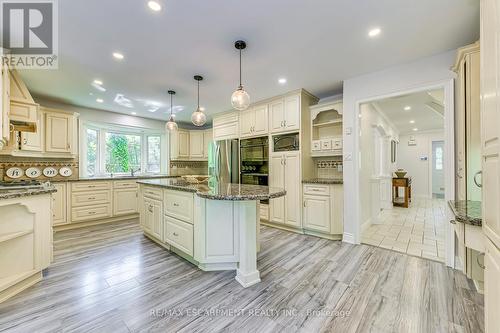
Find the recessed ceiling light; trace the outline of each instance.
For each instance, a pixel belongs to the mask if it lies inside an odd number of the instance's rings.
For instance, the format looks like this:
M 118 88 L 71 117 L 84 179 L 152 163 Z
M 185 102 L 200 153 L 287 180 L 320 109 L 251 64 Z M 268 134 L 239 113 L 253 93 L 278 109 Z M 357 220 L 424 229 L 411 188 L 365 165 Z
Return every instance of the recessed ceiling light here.
M 136 115 L 138 113 L 134 112 L 131 112 L 132 115 Z
M 161 4 L 157 1 L 150 0 L 149 2 L 148 0 L 148 7 L 152 10 L 157 12 L 161 10 L 162 8 Z
M 97 85 L 101 85 L 104 83 L 101 81 L 102 80 L 96 79 L 92 82 Z
M 413 131 L 418 131 L 418 128 L 413 128 Z
M 98 99 L 97 97 L 96 102 L 101 103 L 103 103 L 103 99 L 99 98 Z
M 88 94 L 91 96 L 93 96 L 93 93 L 91 92 Z
M 410 120 L 409 122 L 410 124 L 414 124 L 416 122 L 414 120 Z
M 404 110 L 407 111 L 411 110 L 411 106 L 406 106 L 405 105 Z
M 377 27 L 378 28 L 374 28 L 370 30 L 369 29 L 368 36 L 370 37 L 374 37 L 378 36 L 381 32 L 381 29 Z
M 124 59 L 124 55 L 122 53 L 118 52 L 113 52 L 113 57 L 118 60 L 122 60 Z
M 282 84 L 282 85 L 287 83 L 287 79 L 285 78 L 279 78 L 278 82 L 280 83 L 278 84 Z

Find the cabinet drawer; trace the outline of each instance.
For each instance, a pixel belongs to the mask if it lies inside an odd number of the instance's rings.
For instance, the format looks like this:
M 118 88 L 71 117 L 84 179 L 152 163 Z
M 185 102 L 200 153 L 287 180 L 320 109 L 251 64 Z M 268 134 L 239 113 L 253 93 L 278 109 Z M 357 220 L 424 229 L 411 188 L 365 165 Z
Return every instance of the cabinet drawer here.
M 80 182 L 75 182 L 71 183 L 71 188 L 72 192 L 90 191 L 99 190 L 106 190 L 111 189 L 111 182 L 107 181 L 78 181 Z
M 304 194 L 317 195 L 322 195 L 329 196 L 330 194 L 330 188 L 328 185 L 314 184 L 308 184 L 304 185 Z
M 312 151 L 320 151 L 321 149 L 321 141 L 319 140 L 313 140 L 312 143 L 311 147 Z
M 143 191 L 143 195 L 146 197 L 158 200 L 162 200 L 163 198 L 163 196 L 162 189 L 153 187 L 144 187 Z
M 169 216 L 165 216 L 164 219 L 164 240 L 171 245 L 179 249 L 189 255 L 193 257 L 193 240 L 194 234 L 192 225 L 178 220 Z
M 332 140 L 330 139 L 322 139 L 321 142 L 321 150 L 331 150 L 332 148 Z
M 134 180 L 121 180 L 119 181 L 115 181 L 113 185 L 115 189 L 124 188 L 137 188 L 138 185 L 136 181 Z
M 92 205 L 101 204 L 107 204 L 111 202 L 111 190 L 98 190 L 100 191 L 76 192 L 71 193 L 71 203 L 72 207 L 88 206 Z
M 106 204 L 102 205 L 98 205 L 89 207 L 84 207 L 72 208 L 71 214 L 71 218 L 72 222 L 77 222 L 93 220 L 111 217 L 111 204 Z
M 169 190 L 166 190 L 164 200 L 164 212 L 165 214 L 183 221 L 193 224 L 193 220 L 194 200 L 192 193 Z
M 332 149 L 337 150 L 342 149 L 343 145 L 343 141 L 342 138 L 337 138 L 332 140 Z

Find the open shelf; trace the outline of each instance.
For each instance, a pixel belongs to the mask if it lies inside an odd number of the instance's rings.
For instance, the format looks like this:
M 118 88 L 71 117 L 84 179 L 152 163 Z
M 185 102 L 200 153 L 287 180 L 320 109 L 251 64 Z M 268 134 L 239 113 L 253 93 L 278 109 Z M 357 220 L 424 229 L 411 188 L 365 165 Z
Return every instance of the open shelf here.
M 322 127 L 336 125 L 341 125 L 342 123 L 342 119 L 336 119 L 334 120 L 327 121 L 325 122 L 317 123 L 313 123 L 312 127 Z

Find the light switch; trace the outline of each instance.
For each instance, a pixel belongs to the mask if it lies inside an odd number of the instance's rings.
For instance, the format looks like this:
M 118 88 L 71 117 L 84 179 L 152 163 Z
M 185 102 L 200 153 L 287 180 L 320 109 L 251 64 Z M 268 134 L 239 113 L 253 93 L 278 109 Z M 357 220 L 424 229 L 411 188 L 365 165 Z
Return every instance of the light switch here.
M 351 135 L 352 133 L 352 127 L 347 127 L 345 131 L 346 136 L 347 135 Z
M 345 153 L 344 156 L 344 161 L 352 161 L 352 154 L 350 153 Z

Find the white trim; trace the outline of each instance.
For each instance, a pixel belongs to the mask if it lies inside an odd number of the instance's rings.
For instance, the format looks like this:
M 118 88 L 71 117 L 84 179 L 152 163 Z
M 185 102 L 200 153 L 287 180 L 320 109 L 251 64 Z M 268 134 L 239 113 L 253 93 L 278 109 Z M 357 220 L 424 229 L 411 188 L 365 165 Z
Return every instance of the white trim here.
M 342 242 L 353 244 L 360 244 L 355 242 L 355 238 L 353 234 L 351 233 L 344 232 L 343 235 Z

